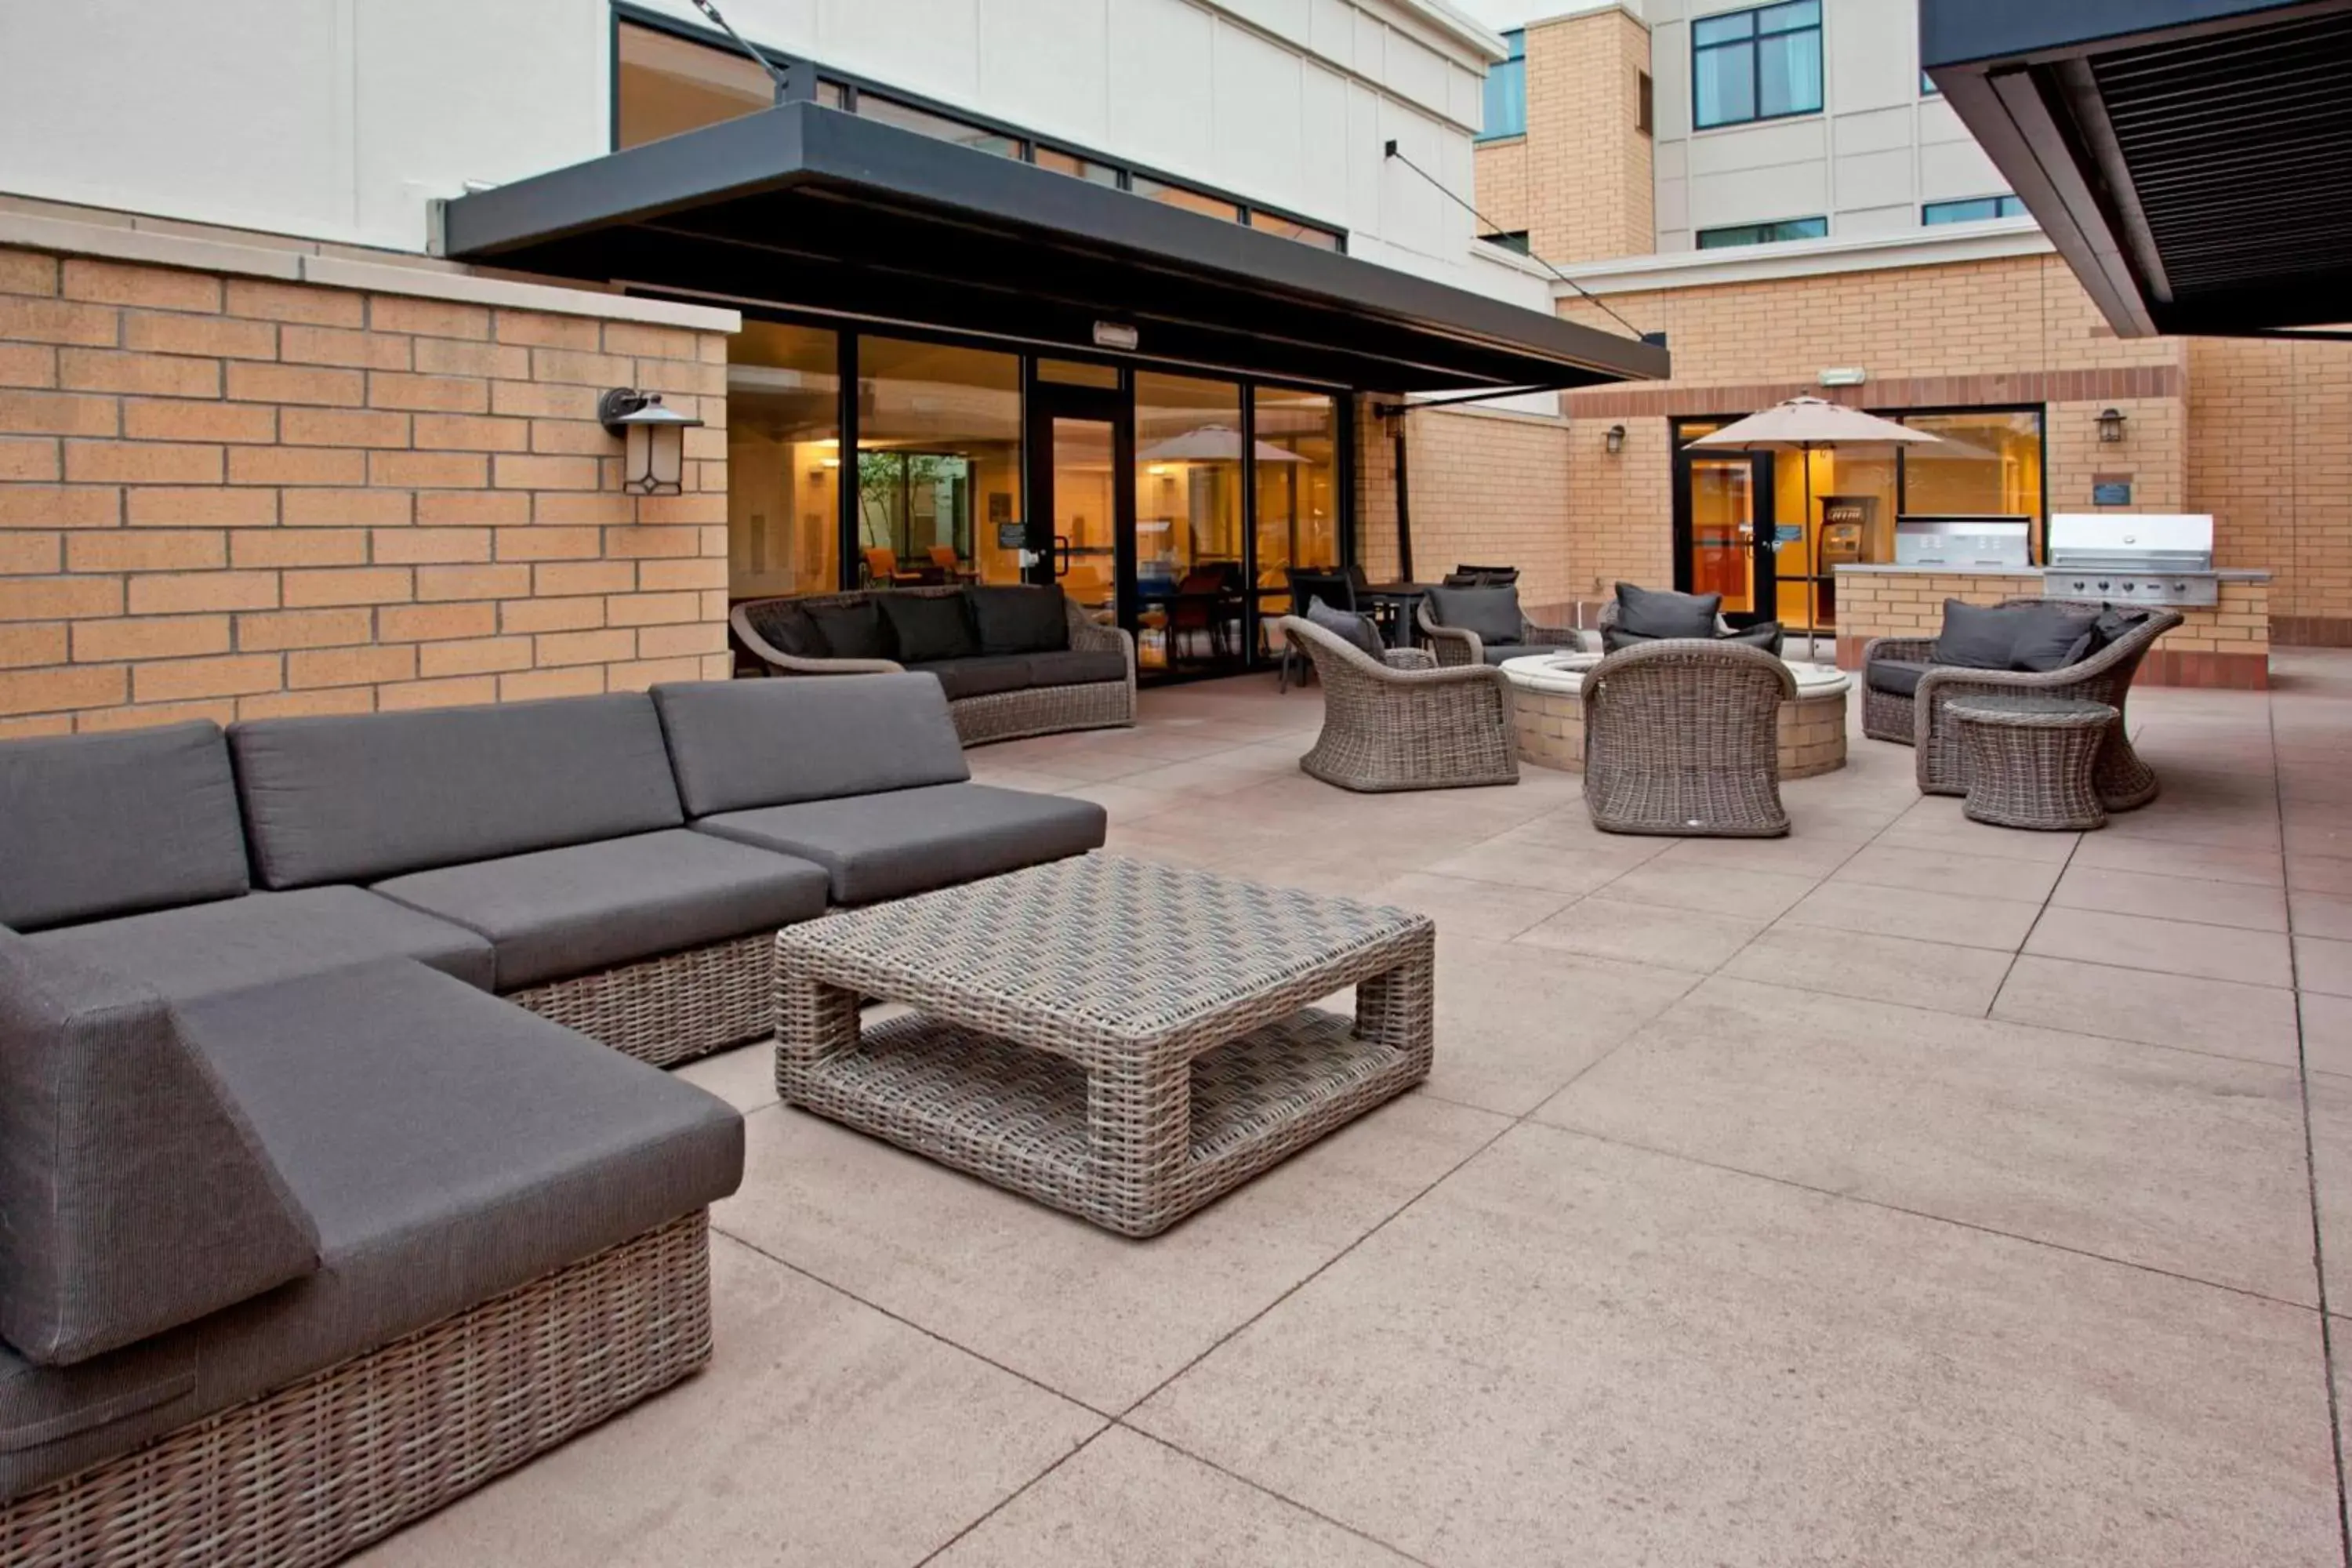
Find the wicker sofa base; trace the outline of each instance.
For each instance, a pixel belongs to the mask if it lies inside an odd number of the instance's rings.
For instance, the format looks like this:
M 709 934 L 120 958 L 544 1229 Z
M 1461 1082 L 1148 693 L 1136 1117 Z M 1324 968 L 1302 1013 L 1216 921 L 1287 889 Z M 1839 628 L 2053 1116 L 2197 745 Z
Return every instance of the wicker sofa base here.
M 1055 687 L 1045 687 L 961 699 L 949 704 L 961 742 L 966 746 L 1045 734 L 1103 728 L 1131 726 L 1135 721 L 1135 689 L 1127 681 L 1107 681 Z
M 632 1057 L 663 1068 L 769 1036 L 772 1029 L 773 933 L 756 934 L 512 993 L 506 999 Z
M 707 1211 L 701 1210 L 250 1404 L 202 1420 L 136 1451 L 0 1508 L 0 1562 L 16 1568 L 294 1568 L 333 1563 L 697 1371 L 711 1354 Z

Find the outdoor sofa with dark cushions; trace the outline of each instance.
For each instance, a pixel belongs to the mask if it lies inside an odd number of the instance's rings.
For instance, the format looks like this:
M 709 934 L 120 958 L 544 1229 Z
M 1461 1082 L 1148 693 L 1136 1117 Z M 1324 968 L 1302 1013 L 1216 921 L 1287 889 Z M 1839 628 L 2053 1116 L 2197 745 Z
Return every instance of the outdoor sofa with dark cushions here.
M 1520 608 L 1517 587 L 1507 584 L 1431 588 L 1416 613 L 1417 622 L 1440 666 L 1497 665 L 1514 658 L 1582 651 L 1582 641 L 1574 628 L 1541 626 L 1528 620 Z
M 722 841 L 786 855 L 824 867 L 834 903 L 864 905 L 1088 851 L 1105 842 L 1108 815 L 1095 802 L 974 784 L 939 682 L 908 671 L 821 681 L 699 682 L 655 686 L 653 695 L 667 733 L 680 797 L 695 830 Z
M 746 601 L 730 611 L 730 625 L 739 641 L 775 675 L 829 675 L 919 671 L 932 676 L 944 692 L 963 745 L 1075 730 L 1132 725 L 1135 714 L 1135 665 L 1132 637 L 1121 629 L 1099 625 L 1057 586 L 970 584 Z
M 210 723 L 0 745 L 0 1554 L 12 1563 L 188 1563 L 274 1564 L 331 1562 L 698 1369 L 710 1349 L 705 1210 L 740 1180 L 741 1120 L 720 1100 L 490 994 L 497 944 L 476 932 L 348 884 L 254 893 L 228 746 Z
M 1784 632 L 1779 620 L 1765 621 L 1736 629 L 1720 616 L 1721 595 L 1692 595 L 1668 590 L 1654 590 L 1622 582 L 1616 584 L 1612 599 L 1601 608 L 1599 634 L 1602 650 L 1612 653 L 1652 642 L 1674 639 L 1704 639 L 1755 647 L 1778 658 L 1783 652 Z
M 2176 611 L 2042 598 L 2015 598 L 1990 607 L 1947 599 L 1942 631 L 1935 638 L 1872 638 L 1864 645 L 1864 731 L 1872 738 L 1915 745 L 1917 784 L 1925 794 L 1965 794 L 1965 757 L 1957 726 L 1942 715 L 1954 698 L 1988 694 L 2027 694 L 2105 703 L 2123 714 L 2132 679 L 2149 647 L 2184 618 Z M 2095 785 L 2108 810 L 2128 810 L 2155 797 L 2158 781 L 2129 744 L 2127 723 L 2120 719 L 2104 740 L 2094 771 Z

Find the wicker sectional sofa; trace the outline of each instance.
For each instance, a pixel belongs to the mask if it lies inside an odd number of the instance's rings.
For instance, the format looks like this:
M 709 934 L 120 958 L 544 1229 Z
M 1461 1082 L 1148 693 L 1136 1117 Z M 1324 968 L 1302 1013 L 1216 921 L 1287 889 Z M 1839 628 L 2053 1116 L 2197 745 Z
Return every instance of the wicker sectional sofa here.
M 742 1123 L 730 1107 L 654 1066 L 770 1029 L 773 933 L 782 923 L 1098 847 L 1105 820 L 1093 804 L 972 785 L 937 681 L 907 674 L 830 682 L 725 682 L 507 707 L 152 730 L 0 744 L 0 1562 L 16 1565 L 331 1563 L 699 1368 L 711 1350 L 706 1210 L 741 1179 Z
M 772 674 L 784 676 L 919 671 L 936 679 L 947 696 L 956 728 L 966 746 L 1040 734 L 1134 724 L 1136 707 L 1136 660 L 1133 638 L 1122 629 L 1099 625 L 1056 586 L 974 584 L 918 587 L 745 601 L 730 613 L 734 636 Z

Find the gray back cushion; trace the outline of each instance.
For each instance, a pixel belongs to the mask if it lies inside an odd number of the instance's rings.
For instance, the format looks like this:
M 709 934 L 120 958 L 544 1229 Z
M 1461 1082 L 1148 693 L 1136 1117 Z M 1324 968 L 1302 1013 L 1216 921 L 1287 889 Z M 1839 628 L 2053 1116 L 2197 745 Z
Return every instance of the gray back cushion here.
M 981 653 L 985 654 L 1024 654 L 1058 651 L 1068 647 L 1068 624 L 1063 592 L 1059 587 L 1029 584 L 976 585 L 965 589 Z
M 1517 588 L 1509 585 L 1458 587 L 1435 587 L 1428 595 L 1432 620 L 1444 627 L 1473 632 L 1485 643 L 1513 644 L 1521 640 L 1522 619 Z
M 1945 599 L 1941 629 L 1933 647 L 1933 663 L 1943 666 L 2007 670 L 2016 644 L 2022 607 L 1974 605 L 1957 599 Z
M 658 721 L 648 696 L 629 693 L 506 705 L 397 713 L 262 721 L 235 725 L 229 734 L 257 879 L 274 889 L 374 880 L 410 871 L 677 826 L 684 822 Z
M 234 1099 L 162 999 L 145 986 L 37 947 L 15 932 L 0 931 L 0 1338 L 37 1364 L 69 1365 L 195 1320 L 313 1271 L 319 1263 L 320 1237 Z
M 1312 624 L 1335 634 L 1377 662 L 1384 662 L 1386 650 L 1377 629 L 1370 618 L 1351 611 L 1334 609 L 1318 597 L 1310 597 L 1306 607 L 1306 618 Z
M 119 733 L 28 740 L 0 744 L 0 923 L 19 931 L 242 895 L 248 888 L 246 851 L 227 749 L 218 728 L 206 721 Z
M 970 774 L 940 684 L 929 673 L 796 678 L 657 685 L 652 691 L 667 735 L 679 794 L 690 816 L 969 780 Z
M 1651 590 L 1621 581 L 1614 585 L 1618 627 L 1625 632 L 1651 638 L 1705 638 L 1716 636 L 1716 623 L 1721 602 L 1721 594 L 1690 595 L 1670 590 Z

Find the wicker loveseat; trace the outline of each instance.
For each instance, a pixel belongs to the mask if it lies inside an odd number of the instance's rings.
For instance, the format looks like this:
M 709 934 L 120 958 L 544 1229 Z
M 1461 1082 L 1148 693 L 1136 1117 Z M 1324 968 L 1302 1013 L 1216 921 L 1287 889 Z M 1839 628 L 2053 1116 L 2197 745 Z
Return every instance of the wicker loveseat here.
M 1310 658 L 1322 685 L 1325 710 L 1322 732 L 1300 763 L 1302 771 L 1327 783 L 1359 792 L 1387 792 L 1517 783 L 1518 779 L 1512 694 L 1507 676 L 1492 666 L 1438 668 L 1428 651 L 1391 648 L 1380 659 L 1328 629 L 1298 617 L 1284 616 L 1279 623 L 1283 637 Z
M 974 585 L 916 587 L 746 601 L 730 611 L 730 625 L 739 641 L 775 676 L 831 675 L 919 670 L 935 677 L 946 693 L 955 726 L 966 745 L 1055 732 L 1134 724 L 1137 665 L 1133 639 L 1125 630 L 1099 625 L 1056 587 Z M 895 595 L 965 606 L 970 651 L 959 647 L 943 658 L 908 658 L 882 616 L 883 639 L 847 655 L 834 650 L 815 616 L 873 605 Z M 996 632 L 990 616 L 1002 606 L 1027 613 L 1028 626 Z
M 1094 803 L 974 785 L 938 681 L 893 674 L 822 682 L 718 682 L 504 707 L 164 728 L 0 744 L 0 1562 L 17 1568 L 95 1564 L 318 1564 L 340 1558 L 698 1369 L 711 1352 L 706 1208 L 740 1181 L 743 1130 L 730 1107 L 655 1067 L 771 1029 L 774 933 L 785 922 L 1097 847 L 1107 822 Z
M 2076 663 L 2046 673 L 1935 665 L 1936 637 L 1873 638 L 1864 647 L 1864 731 L 1871 738 L 1916 746 L 1917 787 L 1927 794 L 1964 795 L 1968 787 L 1963 743 L 1958 727 L 1942 711 L 1954 698 L 1990 694 L 2029 694 L 2106 703 L 2124 715 L 2130 686 L 2146 654 L 2161 636 L 2183 622 L 2178 612 L 2158 608 L 2105 647 Z M 2129 810 L 2156 798 L 2159 781 L 2129 743 L 2127 720 L 2118 719 L 2102 746 L 2095 768 L 2095 787 L 2107 810 Z M 2091 614 L 2104 608 L 2097 604 L 2035 598 L 2002 600 L 2002 607 L 2056 605 Z

